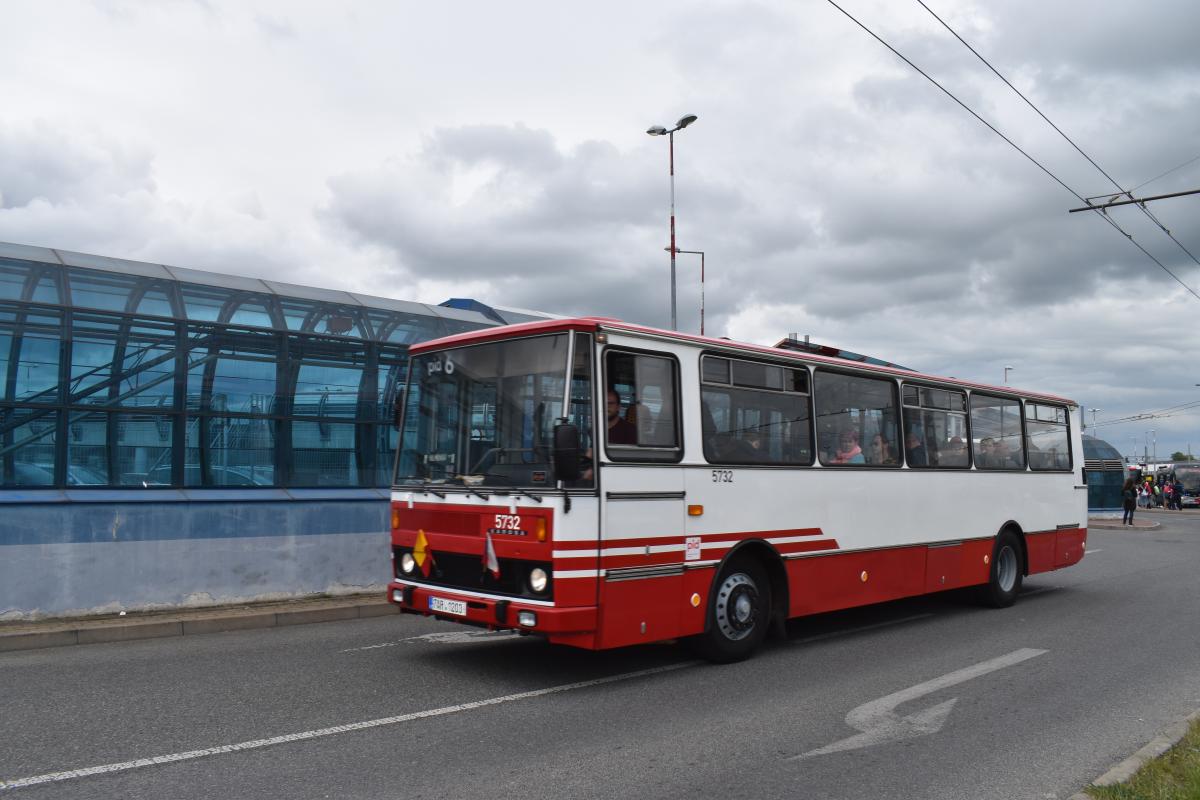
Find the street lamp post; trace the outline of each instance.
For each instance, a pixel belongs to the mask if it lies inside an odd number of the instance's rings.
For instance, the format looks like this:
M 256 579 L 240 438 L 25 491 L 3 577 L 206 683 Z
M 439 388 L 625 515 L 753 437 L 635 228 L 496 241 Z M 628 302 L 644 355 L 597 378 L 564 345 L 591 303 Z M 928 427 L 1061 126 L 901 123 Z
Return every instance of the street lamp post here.
M 705 251 L 699 251 L 676 249 L 674 253 L 695 254 L 700 255 L 701 264 L 700 285 L 701 294 L 700 311 L 700 333 L 703 337 L 705 330 Z M 669 250 L 672 248 L 663 248 Z
M 653 126 L 646 130 L 647 134 L 654 136 L 668 135 L 669 141 L 670 199 L 670 244 L 671 268 L 671 330 L 677 330 L 676 296 L 676 256 L 674 182 L 673 151 L 673 134 L 696 121 L 697 115 L 686 115 L 678 120 L 674 128 L 668 129 L 660 125 Z
M 1009 371 L 1015 370 L 1015 367 L 1011 366 L 1004 366 L 1004 382 L 1006 386 L 1008 383 L 1008 375 Z
M 1087 410 L 1092 414 L 1093 418 L 1093 429 L 1096 424 L 1096 414 L 1102 410 L 1095 408 L 1091 408 Z

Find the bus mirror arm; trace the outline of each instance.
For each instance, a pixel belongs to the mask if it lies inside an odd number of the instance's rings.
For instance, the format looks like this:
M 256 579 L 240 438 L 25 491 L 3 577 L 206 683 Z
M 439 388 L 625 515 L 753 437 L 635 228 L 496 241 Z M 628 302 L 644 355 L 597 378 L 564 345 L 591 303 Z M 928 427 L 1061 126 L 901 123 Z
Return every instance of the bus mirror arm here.
M 572 481 L 577 480 L 581 477 L 580 454 L 580 440 L 578 427 L 564 421 L 554 425 L 554 440 L 553 463 L 556 481 Z

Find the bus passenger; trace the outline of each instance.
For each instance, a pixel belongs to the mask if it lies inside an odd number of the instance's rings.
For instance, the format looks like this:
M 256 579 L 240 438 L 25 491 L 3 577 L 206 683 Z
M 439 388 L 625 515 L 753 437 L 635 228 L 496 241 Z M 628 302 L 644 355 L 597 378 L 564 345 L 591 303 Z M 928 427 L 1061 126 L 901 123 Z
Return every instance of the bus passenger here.
M 877 432 L 872 439 L 870 447 L 869 463 L 879 465 L 891 465 L 895 463 L 895 457 L 892 453 L 890 442 L 881 434 Z
M 969 464 L 969 459 L 966 444 L 962 438 L 956 435 L 951 438 L 947 449 L 944 453 L 940 463 L 943 466 L 964 467 Z
M 1000 466 L 997 462 L 995 452 L 995 441 L 990 437 L 985 437 L 980 440 L 975 462 L 977 467 L 984 468 L 997 468 Z
M 859 442 L 859 436 L 857 431 L 853 429 L 843 430 L 839 435 L 837 451 L 830 463 L 835 464 L 864 464 L 865 460 Z
M 621 408 L 619 396 L 615 390 L 609 389 L 607 395 L 607 440 L 609 444 L 626 445 L 637 445 L 637 430 L 635 426 L 621 416 Z
M 928 466 L 928 459 L 925 447 L 921 440 L 918 436 L 915 429 L 910 429 L 906 438 L 906 455 L 909 466 L 923 467 Z

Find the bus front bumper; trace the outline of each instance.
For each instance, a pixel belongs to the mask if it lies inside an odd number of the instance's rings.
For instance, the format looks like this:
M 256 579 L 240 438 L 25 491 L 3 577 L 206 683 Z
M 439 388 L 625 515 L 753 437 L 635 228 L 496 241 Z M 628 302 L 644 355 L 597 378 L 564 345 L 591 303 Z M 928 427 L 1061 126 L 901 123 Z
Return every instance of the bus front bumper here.
M 591 632 L 595 630 L 598 616 L 596 607 L 592 606 L 562 608 L 549 605 L 529 603 L 517 598 L 511 599 L 497 598 L 394 580 L 388 586 L 388 600 L 399 607 L 402 612 L 419 614 L 436 618 L 495 629 L 506 628 L 552 635 Z

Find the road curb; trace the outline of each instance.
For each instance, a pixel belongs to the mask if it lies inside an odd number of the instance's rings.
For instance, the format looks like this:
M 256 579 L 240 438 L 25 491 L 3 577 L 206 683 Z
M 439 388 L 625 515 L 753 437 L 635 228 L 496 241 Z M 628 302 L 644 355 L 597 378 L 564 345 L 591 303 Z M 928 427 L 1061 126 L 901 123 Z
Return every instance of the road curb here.
M 1090 786 L 1110 786 L 1127 781 L 1148 762 L 1168 751 L 1183 738 L 1192 723 L 1200 717 L 1200 709 L 1167 727 L 1143 747 L 1129 757 L 1115 765 L 1098 778 L 1091 782 Z M 1095 800 L 1085 789 L 1069 797 L 1069 800 Z
M 196 609 L 192 614 L 173 614 L 171 619 L 149 621 L 126 619 L 89 623 L 82 621 L 76 625 L 53 622 L 48 629 L 0 632 L 0 653 L 24 650 L 204 634 L 370 618 L 400 613 L 398 607 L 382 599 L 354 603 L 334 600 L 328 605 L 304 608 L 285 608 L 274 610 L 237 609 L 224 613 L 210 609 Z
M 1089 520 L 1088 525 L 1088 529 L 1115 530 L 1122 530 L 1134 532 L 1155 530 L 1161 527 L 1161 522 L 1154 522 L 1147 525 L 1128 526 L 1114 521 L 1115 522 Z

